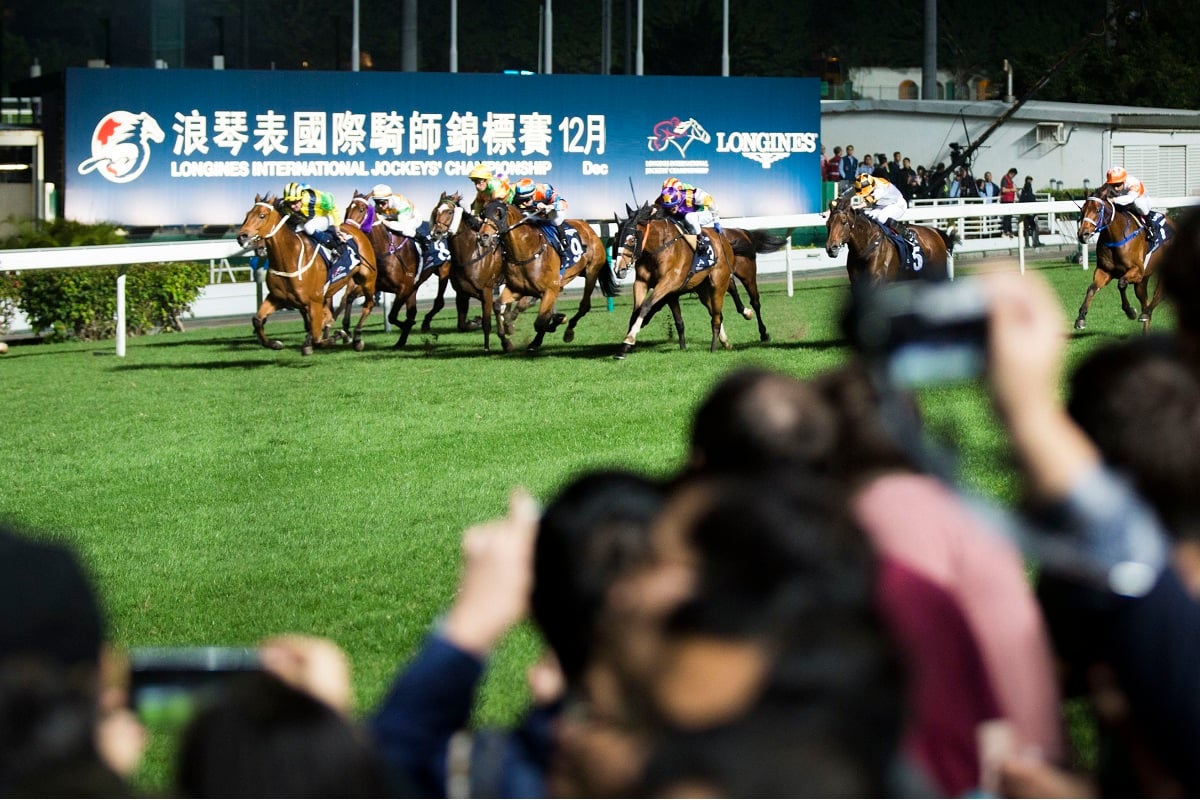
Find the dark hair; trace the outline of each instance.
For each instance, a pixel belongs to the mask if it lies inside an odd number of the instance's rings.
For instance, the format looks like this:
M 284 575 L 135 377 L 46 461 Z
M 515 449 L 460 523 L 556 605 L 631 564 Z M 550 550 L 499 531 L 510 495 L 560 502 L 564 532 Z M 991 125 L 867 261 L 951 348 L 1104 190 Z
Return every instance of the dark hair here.
M 267 673 L 253 673 L 233 679 L 186 727 L 178 754 L 177 784 L 184 797 L 384 797 L 392 794 L 383 766 L 368 742 L 344 717 L 311 695 L 288 686 Z
M 577 682 L 590 658 L 595 627 L 611 583 L 620 575 L 646 557 L 649 551 L 649 527 L 665 499 L 662 485 L 638 474 L 620 470 L 600 470 L 582 474 L 566 485 L 547 506 L 540 521 L 534 555 L 534 583 L 531 599 L 531 615 L 555 653 L 569 683 Z
M 718 728 L 687 731 L 667 727 L 646 774 L 651 793 L 681 783 L 707 783 L 719 796 L 884 795 L 887 772 L 897 751 L 902 722 L 903 682 L 897 656 L 873 606 L 874 557 L 865 538 L 851 520 L 843 492 L 833 483 L 813 475 L 759 471 L 738 476 L 694 477 L 689 482 L 704 506 L 691 523 L 689 539 L 698 559 L 695 594 L 667 618 L 667 636 L 697 634 L 733 640 L 762 642 L 772 661 L 766 680 L 748 708 Z M 798 784 L 797 760 L 811 767 L 823 765 Z
M 1107 462 L 1127 474 L 1141 494 L 1154 506 L 1173 535 L 1200 540 L 1200 504 L 1196 500 L 1196 487 L 1200 485 L 1200 379 L 1178 357 L 1174 342 L 1165 336 L 1151 336 L 1112 344 L 1092 351 L 1069 378 L 1068 412 L 1096 444 Z
M 752 469 L 791 465 L 815 466 L 824 464 L 829 458 L 835 431 L 835 414 L 810 386 L 790 376 L 751 366 L 730 372 L 713 387 L 694 414 L 690 436 L 693 469 L 716 473 L 737 473 Z
M 1175 308 L 1180 332 L 1192 340 L 1186 343 L 1187 351 L 1184 355 L 1196 366 L 1200 366 L 1200 267 L 1200 209 L 1191 209 L 1184 214 L 1176 227 L 1172 245 L 1164 251 L 1159 269 L 1164 293 L 1172 302 Z
M 15 657 L 0 660 L 0 797 L 132 797 L 129 787 L 100 759 L 95 744 L 97 701 L 93 681 L 82 679 L 77 670 L 67 668 L 49 658 Z

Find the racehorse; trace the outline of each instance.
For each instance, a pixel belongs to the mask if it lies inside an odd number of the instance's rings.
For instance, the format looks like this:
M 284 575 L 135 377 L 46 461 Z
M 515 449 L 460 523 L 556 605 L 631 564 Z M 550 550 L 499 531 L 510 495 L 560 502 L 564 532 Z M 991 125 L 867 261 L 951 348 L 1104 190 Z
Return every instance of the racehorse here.
M 652 315 L 656 307 L 665 302 L 672 311 L 681 349 L 686 349 L 683 322 L 678 303 L 678 295 L 695 291 L 709 312 L 712 328 L 710 351 L 714 352 L 721 346 L 727 349 L 731 347 L 723 327 L 722 307 L 730 282 L 734 257 L 730 243 L 714 229 L 704 228 L 713 245 L 717 260 L 712 266 L 691 273 L 694 251 L 676 221 L 661 218 L 648 203 L 635 211 L 627 207 L 627 219 L 617 221 L 617 233 L 612 243 L 613 265 L 618 279 L 623 278 L 631 267 L 635 267 L 634 300 L 629 330 L 615 358 L 624 358 L 634 347 L 638 333 Z
M 870 286 L 901 280 L 944 280 L 948 278 L 948 258 L 959 238 L 956 231 L 949 232 L 928 226 L 916 225 L 908 226 L 916 235 L 922 251 L 922 265 L 919 270 L 911 271 L 903 267 L 901 255 L 895 242 L 885 234 L 880 225 L 851 204 L 856 195 L 849 191 L 831 202 L 827 226 L 826 253 L 834 258 L 843 246 L 848 246 L 847 271 L 851 284 L 865 283 Z
M 502 345 L 506 351 L 511 350 L 511 321 L 507 327 L 502 317 L 507 307 L 517 298 L 535 297 L 541 300 L 535 326 L 536 335 L 527 349 L 538 350 L 546 333 L 555 331 L 566 319 L 566 315 L 554 312 L 555 303 L 563 287 L 581 274 L 586 280 L 578 311 L 570 320 L 564 333 L 564 342 L 573 342 L 576 324 L 590 309 L 590 297 L 598 282 L 606 296 L 615 296 L 618 290 L 601 241 L 589 224 L 582 220 L 566 220 L 578 234 L 578 238 L 568 239 L 569 246 L 582 246 L 574 265 L 562 272 L 560 256 L 530 217 L 517 208 L 501 200 L 494 200 L 485 205 L 483 216 L 497 226 L 501 239 L 504 285 L 496 311 Z
M 752 310 L 746 308 L 743 304 L 737 290 L 735 281 L 731 280 L 729 286 L 729 293 L 739 314 L 746 319 L 757 319 L 761 342 L 771 341 L 761 314 L 761 305 L 757 282 L 757 254 L 774 252 L 780 249 L 786 241 L 785 237 L 776 236 L 760 230 L 748 230 L 733 228 L 723 228 L 723 234 L 730 244 L 734 255 L 733 276 L 742 283 L 747 292 Z
M 256 195 L 254 203 L 237 232 L 237 241 L 243 247 L 252 247 L 261 255 L 266 255 L 270 266 L 266 271 L 265 284 L 268 292 L 253 319 L 254 330 L 262 347 L 278 350 L 283 348 L 282 342 L 276 339 L 268 340 L 264 331 L 267 318 L 280 308 L 295 308 L 299 311 L 306 325 L 306 339 L 301 349 L 302 355 L 311 355 L 314 345 L 328 346 L 332 341 L 326 335 L 333 322 L 331 298 L 350 283 L 352 276 L 348 275 L 326 287 L 326 267 L 319 250 L 310 239 L 294 230 L 288 223 L 290 218 L 273 195 L 263 196 Z
M 1114 204 L 1101 190 L 1088 197 L 1082 205 L 1078 239 L 1083 244 L 1094 234 L 1098 233 L 1095 270 L 1074 324 L 1074 329 L 1081 330 L 1086 327 L 1086 316 L 1095 293 L 1115 278 L 1120 294 L 1122 309 L 1129 320 L 1137 319 L 1142 323 L 1143 333 L 1148 332 L 1153 311 L 1161 299 L 1162 287 L 1156 269 L 1172 239 L 1174 225 L 1167 219 L 1168 236 L 1161 246 L 1150 254 L 1146 228 L 1133 213 Z M 1142 312 L 1137 315 L 1127 299 L 1127 286 L 1132 283 Z M 1149 297 L 1148 286 L 1152 277 L 1155 283 L 1153 295 Z
M 369 239 L 377 267 L 376 290 L 394 293 L 396 299 L 388 316 L 389 323 L 399 328 L 401 335 L 393 347 L 399 349 L 405 346 L 417 315 L 416 300 L 417 279 L 420 268 L 421 257 L 414 241 L 410 238 L 391 231 L 378 219 L 375 206 L 369 195 L 356 192 L 344 215 L 345 223 L 358 229 Z M 398 320 L 402 304 L 408 310 L 404 322 Z
M 494 305 L 494 288 L 501 279 L 502 259 L 498 229 L 494 222 L 476 217 L 461 206 L 462 193 L 447 194 L 443 192 L 431 213 L 431 240 L 446 240 L 452 258 L 444 266 L 446 278 L 439 277 L 439 282 L 447 279 L 454 285 L 459 329 L 463 330 L 467 327 L 466 316 L 469 299 L 473 297 L 479 301 L 483 308 L 481 324 L 484 334 L 484 351 L 490 352 L 491 319 Z M 436 305 L 426 317 L 427 321 L 441 306 Z M 442 302 L 440 289 L 438 303 Z

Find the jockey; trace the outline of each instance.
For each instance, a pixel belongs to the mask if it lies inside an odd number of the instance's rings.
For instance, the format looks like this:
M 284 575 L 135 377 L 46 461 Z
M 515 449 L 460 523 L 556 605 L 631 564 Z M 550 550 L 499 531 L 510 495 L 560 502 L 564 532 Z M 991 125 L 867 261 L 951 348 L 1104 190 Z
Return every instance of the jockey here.
M 673 177 L 669 177 L 665 180 L 656 204 L 666 215 L 686 225 L 691 234 L 696 237 L 694 242 L 695 252 L 692 268 L 693 272 L 699 269 L 702 258 L 706 258 L 710 265 L 715 263 L 715 250 L 707 235 L 703 234 L 702 227 L 709 226 L 720 229 L 717 205 L 714 198 L 706 191 L 698 187 L 684 183 Z
M 371 198 L 375 206 L 377 216 L 385 228 L 413 240 L 418 246 L 423 269 L 435 268 L 449 259 L 448 248 L 434 246 L 429 237 L 430 229 L 428 221 L 418 218 L 413 204 L 403 195 L 393 193 L 391 187 L 385 184 L 378 184 L 372 188 Z
M 864 203 L 863 213 L 884 227 L 897 228 L 894 224 L 907 210 L 908 204 L 899 188 L 886 179 L 863 173 L 859 175 L 855 182 L 855 194 Z M 911 240 L 911 230 L 906 230 L 904 235 Z
M 908 204 L 900 190 L 888 179 L 863 173 L 855 180 L 855 194 L 851 199 L 852 207 L 857 207 L 861 202 L 861 210 L 867 217 L 878 223 L 886 234 L 896 243 L 904 262 L 915 270 L 919 269 L 922 262 L 913 260 L 912 250 L 918 243 L 915 231 L 899 222 L 899 218 L 907 211 Z
M 1151 209 L 1144 184 L 1138 179 L 1128 174 L 1124 167 L 1116 166 L 1108 170 L 1105 181 L 1106 197 L 1116 205 L 1134 213 L 1146 228 L 1151 251 L 1159 244 L 1161 215 Z
M 507 176 L 503 173 L 495 173 L 484 164 L 479 164 L 467 175 L 474 183 L 476 190 L 476 197 L 472 203 L 471 210 L 473 214 L 479 215 L 488 202 L 495 200 L 503 200 L 512 203 L 512 189 Z
M 541 222 L 543 229 L 565 264 L 566 258 L 564 248 L 564 233 L 561 229 L 567 204 L 566 200 L 548 183 L 538 183 L 527 177 L 519 179 L 512 187 L 512 203 L 524 212 L 533 212 L 533 218 Z
M 321 192 L 305 184 L 290 182 L 284 189 L 282 201 L 292 214 L 302 220 L 296 231 L 306 233 L 315 241 L 325 246 L 331 251 L 334 262 L 340 261 L 344 251 L 344 244 L 339 231 L 338 209 L 331 193 Z

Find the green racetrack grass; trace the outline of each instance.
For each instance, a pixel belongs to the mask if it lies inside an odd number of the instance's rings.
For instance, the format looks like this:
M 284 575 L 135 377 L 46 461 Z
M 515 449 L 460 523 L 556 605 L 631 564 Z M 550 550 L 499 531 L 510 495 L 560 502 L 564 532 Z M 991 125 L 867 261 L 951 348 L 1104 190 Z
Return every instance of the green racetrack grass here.
M 708 316 L 693 296 L 683 302 L 690 349 L 679 352 L 665 311 L 651 322 L 627 361 L 611 359 L 626 330 L 631 302 L 627 287 L 610 313 L 599 297 L 569 346 L 551 334 L 539 354 L 482 352 L 482 334 L 455 332 L 452 308 L 435 319 L 433 336 L 414 333 L 406 351 L 394 352 L 378 311 L 370 321 L 362 354 L 343 345 L 302 358 L 299 317 L 281 314 L 267 324 L 287 348 L 276 353 L 258 346 L 246 321 L 130 340 L 126 358 L 114 357 L 113 342 L 14 345 L 0 360 L 0 398 L 8 423 L 0 444 L 0 518 L 69 541 L 80 550 L 100 586 L 114 641 L 120 645 L 251 644 L 274 633 L 297 631 L 332 637 L 352 658 L 359 712 L 368 711 L 453 597 L 463 528 L 504 512 L 509 488 L 522 484 L 543 500 L 580 469 L 617 464 L 662 476 L 682 465 L 691 411 L 714 381 L 733 368 L 755 364 L 806 377 L 843 362 L 849 353 L 836 323 L 848 284 L 840 275 L 801 280 L 790 299 L 780 279 L 763 284 L 763 307 L 773 342 L 759 343 L 755 323 L 740 319 L 728 300 L 725 320 L 734 351 L 710 353 Z M 922 398 L 932 431 L 961 448 L 964 481 L 986 494 L 1008 500 L 1018 496 L 1000 432 L 978 385 L 924 391 Z M 540 644 L 528 625 L 510 636 L 494 660 L 476 710 L 481 723 L 513 720 L 525 702 L 523 671 Z M 1071 335 L 1067 363 L 1075 363 L 1094 347 L 1141 332 L 1119 310 L 1115 286 L 1098 293 L 1086 332 Z M 1058 260 L 1037 265 L 1062 298 L 1067 328 L 1091 275 Z M 516 322 L 519 348 L 532 337 L 533 312 Z M 156 756 L 144 781 L 161 785 L 164 756 Z M 1165 304 L 1155 314 L 1155 330 L 1168 330 L 1174 318 Z M 559 310 L 573 311 L 578 294 L 561 301 Z

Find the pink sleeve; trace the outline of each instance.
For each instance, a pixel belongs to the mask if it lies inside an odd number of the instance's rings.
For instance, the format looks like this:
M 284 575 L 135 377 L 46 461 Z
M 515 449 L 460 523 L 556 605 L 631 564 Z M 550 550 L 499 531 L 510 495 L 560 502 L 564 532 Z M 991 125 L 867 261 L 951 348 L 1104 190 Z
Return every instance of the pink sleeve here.
M 973 514 L 950 490 L 926 475 L 898 474 L 879 478 L 861 490 L 854 500 L 856 517 L 879 552 L 900 561 L 936 583 L 957 599 L 975 635 L 1002 709 L 1014 724 L 1023 745 L 1037 745 L 1052 760 L 1063 756 L 1061 704 L 1049 634 L 1026 573 L 1024 561 L 1014 545 Z

